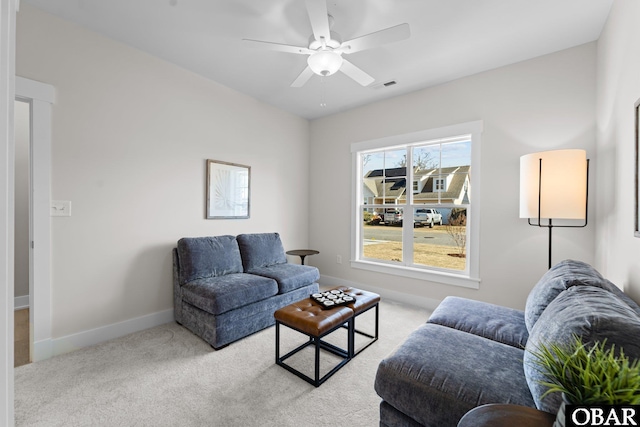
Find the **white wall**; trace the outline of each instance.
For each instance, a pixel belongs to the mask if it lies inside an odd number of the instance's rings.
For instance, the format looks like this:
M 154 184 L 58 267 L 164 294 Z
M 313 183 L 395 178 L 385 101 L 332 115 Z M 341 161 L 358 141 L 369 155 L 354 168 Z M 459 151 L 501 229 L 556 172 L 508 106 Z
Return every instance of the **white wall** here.
M 15 298 L 29 296 L 29 194 L 30 190 L 29 179 L 30 122 L 29 124 L 30 108 L 29 102 L 15 101 L 15 239 L 14 246 L 15 250 L 14 291 Z
M 311 246 L 322 253 L 313 259 L 323 275 L 392 292 L 412 294 L 408 299 L 439 300 L 448 295 L 459 295 L 519 308 L 523 308 L 527 294 L 547 268 L 547 230 L 530 226 L 518 217 L 519 173 L 519 156 L 546 149 L 585 148 L 591 158 L 595 153 L 595 96 L 596 44 L 591 43 L 490 71 L 311 122 Z M 481 156 L 481 190 L 474 189 L 473 198 L 481 199 L 480 262 L 481 289 L 473 290 L 353 269 L 349 266 L 350 248 L 351 143 L 476 120 L 484 120 Z M 554 263 L 566 258 L 579 259 L 591 263 L 594 257 L 594 225 L 581 229 L 554 229 Z M 336 264 L 336 255 L 341 255 L 344 263 Z
M 18 17 L 16 74 L 55 86 L 56 102 L 53 106 L 52 199 L 72 201 L 72 217 L 52 217 L 52 338 L 62 337 L 173 308 L 171 250 L 180 237 L 279 231 L 287 248 L 308 246 L 308 184 L 309 122 L 261 103 L 197 75 L 23 4 Z M 209 158 L 252 166 L 251 218 L 247 220 L 205 220 L 205 161 Z
M 597 71 L 597 156 L 598 160 L 597 177 L 597 191 L 596 265 L 607 277 L 631 295 L 636 301 L 640 301 L 640 238 L 634 238 L 634 158 L 634 104 L 640 97 L 640 29 L 638 25 L 640 18 L 640 2 L 633 0 L 616 0 L 613 5 L 609 18 L 597 45 L 598 52 Z

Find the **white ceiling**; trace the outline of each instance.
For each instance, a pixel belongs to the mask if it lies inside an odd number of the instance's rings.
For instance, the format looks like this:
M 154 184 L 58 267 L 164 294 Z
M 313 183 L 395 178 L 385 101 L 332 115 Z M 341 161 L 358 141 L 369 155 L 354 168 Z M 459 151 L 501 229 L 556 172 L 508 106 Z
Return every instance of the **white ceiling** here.
M 240 42 L 244 38 L 302 46 L 307 46 L 312 30 L 303 0 L 21 0 L 27 3 L 159 57 L 272 105 L 308 119 L 313 119 L 487 70 L 593 41 L 599 37 L 613 0 L 327 0 L 328 11 L 335 19 L 334 30 L 347 40 L 402 23 L 410 24 L 411 38 L 349 55 L 349 60 L 375 78 L 375 82 L 364 88 L 341 73 L 323 78 L 315 75 L 303 88 L 291 88 L 290 84 L 306 66 L 307 56 L 255 49 Z M 396 81 L 395 86 L 383 86 L 388 81 Z

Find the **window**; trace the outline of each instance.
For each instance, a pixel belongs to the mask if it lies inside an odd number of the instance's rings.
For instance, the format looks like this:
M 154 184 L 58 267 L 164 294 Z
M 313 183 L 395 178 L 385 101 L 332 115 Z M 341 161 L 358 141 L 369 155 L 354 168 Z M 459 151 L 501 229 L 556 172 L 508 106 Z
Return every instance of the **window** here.
M 473 198 L 472 193 L 478 195 L 477 180 L 479 173 L 479 150 L 482 121 L 462 124 L 379 140 L 361 142 L 352 144 L 355 195 L 352 228 L 352 267 L 365 269 L 474 288 L 478 287 L 478 218 L 472 214 L 478 211 L 479 201 Z M 409 190 L 406 183 L 412 184 Z

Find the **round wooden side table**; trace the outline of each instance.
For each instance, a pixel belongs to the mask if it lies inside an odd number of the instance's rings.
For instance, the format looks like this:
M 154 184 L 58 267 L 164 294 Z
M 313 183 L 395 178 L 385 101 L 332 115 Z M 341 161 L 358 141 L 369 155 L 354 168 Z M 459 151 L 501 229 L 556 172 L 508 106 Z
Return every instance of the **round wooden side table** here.
M 541 411 L 534 408 L 524 406 L 508 404 L 487 404 L 475 408 L 466 413 L 458 423 L 458 427 L 551 427 L 555 421 L 556 415 Z
M 319 251 L 315 250 L 307 249 L 299 249 L 297 250 L 291 250 L 286 252 L 287 256 L 288 255 L 300 256 L 301 260 L 301 264 L 304 265 L 305 257 L 311 255 L 319 254 Z

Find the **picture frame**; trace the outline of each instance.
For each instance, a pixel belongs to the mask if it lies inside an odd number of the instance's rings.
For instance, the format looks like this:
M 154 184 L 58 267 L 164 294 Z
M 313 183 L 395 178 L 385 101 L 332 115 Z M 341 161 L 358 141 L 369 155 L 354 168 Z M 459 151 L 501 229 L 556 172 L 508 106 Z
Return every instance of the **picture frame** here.
M 248 219 L 250 216 L 250 166 L 209 159 L 206 160 L 206 219 Z
M 635 198 L 634 232 L 634 236 L 640 238 L 640 98 L 634 103 L 634 122 L 635 132 L 634 136 L 635 142 Z

